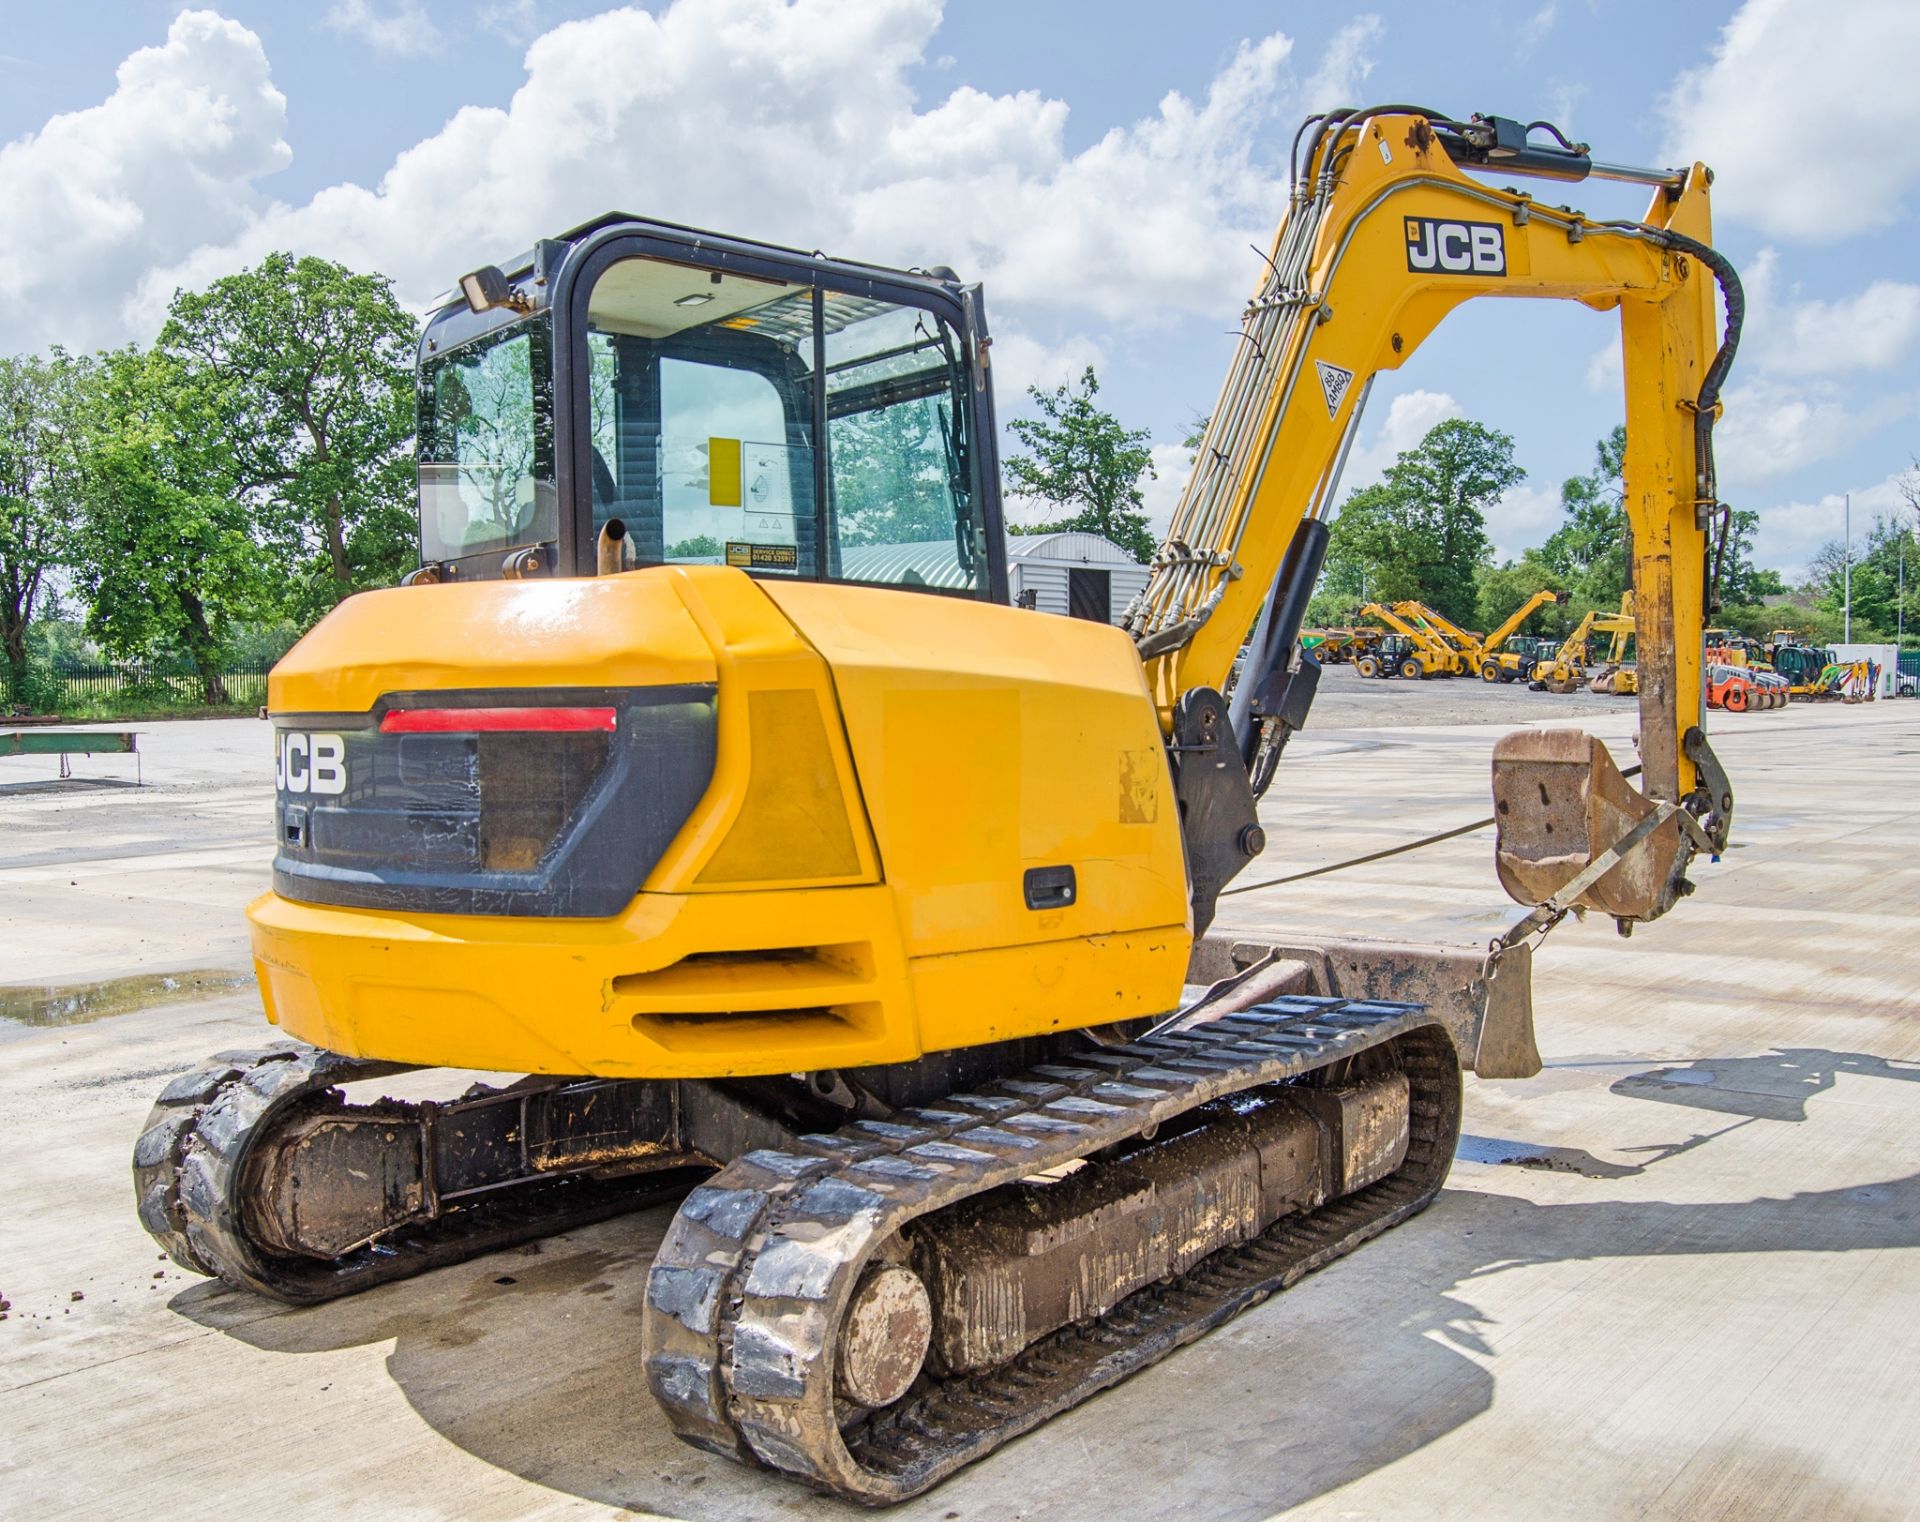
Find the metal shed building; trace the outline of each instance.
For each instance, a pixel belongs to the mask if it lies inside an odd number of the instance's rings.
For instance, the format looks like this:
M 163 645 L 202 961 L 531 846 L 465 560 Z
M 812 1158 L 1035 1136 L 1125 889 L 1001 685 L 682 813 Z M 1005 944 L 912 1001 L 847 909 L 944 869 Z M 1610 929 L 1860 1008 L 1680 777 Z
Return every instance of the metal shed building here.
M 1106 538 L 1087 532 L 1065 531 L 1052 533 L 1008 536 L 1010 590 L 1017 603 L 1024 593 L 1031 593 L 1032 605 L 1041 611 L 1117 622 L 1136 593 L 1146 585 L 1150 571 Z
M 1149 570 L 1103 536 L 1077 531 L 1007 536 L 1010 592 L 1017 604 L 1026 593 L 1038 611 L 1117 623 L 1132 599 L 1148 580 Z M 906 580 L 934 587 L 966 587 L 951 541 L 930 541 L 892 545 L 848 547 L 842 554 L 842 571 L 851 578 L 893 583 Z

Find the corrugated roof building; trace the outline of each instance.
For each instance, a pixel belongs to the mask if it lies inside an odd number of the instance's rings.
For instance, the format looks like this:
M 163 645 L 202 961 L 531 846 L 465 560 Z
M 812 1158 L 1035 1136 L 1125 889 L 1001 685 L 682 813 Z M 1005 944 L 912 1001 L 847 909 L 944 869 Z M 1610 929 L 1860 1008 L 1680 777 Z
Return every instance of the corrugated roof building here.
M 1103 536 L 1075 530 L 1050 533 L 1008 536 L 1010 590 L 1016 602 L 1029 593 L 1032 606 L 1044 612 L 1117 622 L 1136 593 L 1146 585 L 1150 570 Z
M 1054 614 L 1117 622 L 1133 597 L 1147 582 L 1149 570 L 1103 536 L 1075 531 L 1007 536 L 1010 590 L 1016 604 L 1026 596 L 1033 608 Z M 850 579 L 895 585 L 918 584 L 938 588 L 962 589 L 972 584 L 960 569 L 952 541 L 944 540 L 887 545 L 846 547 L 842 552 L 842 574 Z

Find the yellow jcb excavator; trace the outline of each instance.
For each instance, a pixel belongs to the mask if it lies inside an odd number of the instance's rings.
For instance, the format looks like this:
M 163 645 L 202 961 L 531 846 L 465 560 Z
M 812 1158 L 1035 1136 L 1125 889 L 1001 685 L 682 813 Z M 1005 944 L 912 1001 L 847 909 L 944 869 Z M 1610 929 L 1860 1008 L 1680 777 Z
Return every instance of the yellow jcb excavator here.
M 1495 630 L 1485 637 L 1463 628 L 1427 604 L 1416 601 L 1397 602 L 1392 611 L 1409 625 L 1422 630 L 1435 646 L 1448 675 L 1476 673 L 1489 684 L 1513 679 L 1531 667 L 1532 661 L 1517 651 L 1502 651 L 1503 645 L 1539 607 L 1567 601 L 1567 593 L 1545 590 L 1535 594 Z
M 1595 609 L 1585 614 L 1551 659 L 1539 661 L 1533 667 L 1529 684 L 1534 689 L 1564 694 L 1575 691 L 1588 680 L 1590 659 L 1589 643 L 1597 635 L 1610 636 L 1615 645 L 1636 633 L 1635 620 L 1630 611 L 1616 612 Z M 1631 610 L 1630 592 L 1624 605 Z
M 1627 660 L 1631 643 L 1635 636 L 1633 616 L 1634 598 L 1631 589 L 1623 593 L 1617 618 L 1612 621 L 1607 655 L 1587 679 L 1589 691 L 1619 696 L 1637 695 L 1637 668 Z
M 1725 844 L 1734 800 L 1702 732 L 1700 626 L 1711 540 L 1725 532 L 1710 441 L 1743 310 L 1733 270 L 1709 245 L 1707 170 L 1622 169 L 1521 123 L 1387 105 L 1312 117 L 1297 138 L 1292 196 L 1170 533 L 1122 629 L 1010 607 L 983 295 L 945 269 L 889 270 L 613 214 L 468 274 L 428 318 L 419 354 L 421 566 L 405 585 L 343 602 L 272 673 L 276 800 L 273 888 L 248 911 L 266 1014 L 293 1043 L 222 1054 L 163 1091 L 133 1157 L 140 1218 L 178 1263 L 286 1302 L 317 1302 L 648 1202 L 669 1187 L 685 1195 L 649 1271 L 639 1357 L 668 1422 L 689 1442 L 873 1505 L 913 1495 L 1423 1208 L 1446 1177 L 1460 1124 L 1461 1076 L 1534 1072 L 1526 935 L 1586 907 L 1632 927 L 1674 904 L 1694 856 Z M 1264 846 L 1255 806 L 1311 699 L 1317 668 L 1294 655 L 1341 469 L 1375 373 L 1401 365 L 1450 311 L 1479 296 L 1564 299 L 1620 314 L 1627 388 L 1626 494 L 1640 603 L 1640 792 L 1576 729 L 1525 730 L 1493 749 L 1499 879 L 1529 910 L 1493 954 L 1346 942 L 1259 948 L 1205 935 L 1220 891 Z M 1644 221 L 1598 221 L 1502 186 L 1524 177 L 1630 179 L 1652 190 Z M 505 1074 L 438 1103 L 402 1095 L 433 1067 Z M 1256 630 L 1239 682 L 1222 693 L 1250 625 Z

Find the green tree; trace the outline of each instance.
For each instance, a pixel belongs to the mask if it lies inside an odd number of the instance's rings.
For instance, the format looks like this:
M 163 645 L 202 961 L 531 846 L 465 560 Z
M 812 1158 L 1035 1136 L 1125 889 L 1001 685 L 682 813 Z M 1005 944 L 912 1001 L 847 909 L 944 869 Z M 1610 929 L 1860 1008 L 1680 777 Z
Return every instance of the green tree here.
M 1529 548 L 1517 559 L 1499 566 L 1483 565 L 1476 579 L 1476 618 L 1473 627 L 1485 633 L 1496 628 L 1540 590 L 1567 591 L 1565 578 L 1544 560 L 1538 548 Z M 1569 616 L 1567 605 L 1549 604 L 1535 611 L 1519 633 L 1560 638 L 1569 632 L 1576 619 Z
M 1920 566 L 1920 542 L 1914 538 L 1914 514 L 1903 512 L 1893 517 L 1881 515 L 1869 526 L 1864 543 L 1855 541 L 1851 570 L 1852 633 L 1854 641 L 1891 641 L 1903 623 L 1898 598 L 1902 577 L 1900 566 L 1903 540 L 1905 553 L 1904 627 L 1911 634 L 1920 630 L 1920 588 L 1916 588 L 1916 573 Z M 1838 539 L 1823 546 L 1810 565 L 1809 591 L 1834 632 L 1843 627 L 1847 602 L 1846 546 Z
M 943 442 L 949 425 L 947 411 L 928 398 L 834 418 L 830 433 L 835 503 L 842 546 L 903 544 L 930 541 L 951 542 L 956 534 L 948 467 L 950 445 Z
M 667 556 L 674 559 L 702 557 L 715 557 L 723 555 L 723 543 L 712 535 L 700 534 L 678 541 L 668 548 Z
M 1352 493 L 1331 527 L 1325 592 L 1349 597 L 1348 611 L 1359 601 L 1421 600 L 1456 622 L 1471 623 L 1476 613 L 1478 572 L 1490 559 L 1492 547 L 1486 532 L 1486 511 L 1526 475 L 1513 458 L 1514 440 L 1503 432 L 1469 420 L 1451 418 L 1435 426 L 1415 447 L 1400 454 L 1381 482 Z
M 1210 426 L 1211 414 L 1196 412 L 1190 422 L 1188 428 L 1181 441 L 1182 447 L 1188 451 L 1188 462 L 1189 468 L 1197 466 L 1200 448 L 1204 442 L 1206 430 Z
M 1016 493 L 1050 503 L 1062 516 L 1053 521 L 1011 530 L 1020 533 L 1078 530 L 1103 535 L 1142 562 L 1150 560 L 1157 546 L 1147 526 L 1140 480 L 1154 476 L 1147 430 L 1128 430 L 1095 402 L 1100 386 L 1090 364 L 1076 385 L 1046 391 L 1031 385 L 1027 391 L 1041 416 L 1008 424 L 1026 452 L 1005 460 L 1005 475 Z
M 169 353 L 127 350 L 105 356 L 91 391 L 81 447 L 83 503 L 74 568 L 75 587 L 87 601 L 86 631 L 112 656 L 138 660 L 178 650 L 192 659 L 209 705 L 228 701 L 222 675 L 243 621 L 258 614 L 267 597 L 262 550 L 250 532 L 249 514 L 233 472 L 233 455 L 221 433 L 221 398 Z
M 1623 424 L 1595 444 L 1596 467 L 1585 475 L 1567 478 L 1560 489 L 1565 520 L 1540 547 L 1540 560 L 1551 568 L 1571 593 L 1575 618 L 1593 607 L 1617 608 L 1629 581 L 1629 545 L 1624 499 L 1623 468 L 1626 434 Z
M 156 348 L 210 396 L 211 411 L 195 417 L 224 442 L 233 486 L 256 506 L 260 534 L 278 561 L 280 600 L 289 614 L 308 623 L 354 590 L 392 582 L 416 561 L 416 528 L 412 504 L 413 358 L 418 326 L 394 299 L 386 277 L 361 275 L 322 259 L 274 253 L 250 270 L 217 281 L 204 293 L 177 292 Z
M 1719 594 L 1723 609 L 1758 607 L 1769 598 L 1785 595 L 1788 589 L 1778 571 L 1759 567 L 1753 557 L 1753 543 L 1759 524 L 1758 512 L 1736 509 L 1731 512 L 1720 571 Z
M 1630 583 L 1631 537 L 1624 501 L 1625 427 L 1617 426 L 1595 446 L 1595 468 L 1585 475 L 1568 478 L 1560 489 L 1565 520 L 1539 549 L 1539 559 L 1561 578 L 1572 596 L 1567 612 L 1575 619 L 1591 608 L 1616 608 Z M 1734 509 L 1730 520 L 1719 589 L 1723 609 L 1756 609 L 1766 598 L 1783 595 L 1788 590 L 1777 572 L 1760 568 L 1753 559 L 1753 543 L 1758 526 L 1758 513 Z
M 52 570 L 69 556 L 79 497 L 79 475 L 74 446 L 81 396 L 91 365 L 55 349 L 49 357 L 0 357 L 0 653 L 15 693 L 27 693 L 29 632 Z

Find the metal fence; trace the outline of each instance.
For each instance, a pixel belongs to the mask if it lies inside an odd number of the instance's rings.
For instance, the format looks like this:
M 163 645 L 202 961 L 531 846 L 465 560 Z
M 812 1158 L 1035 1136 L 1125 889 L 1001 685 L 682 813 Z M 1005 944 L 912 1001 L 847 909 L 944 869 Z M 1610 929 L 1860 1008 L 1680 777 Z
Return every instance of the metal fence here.
M 200 707 L 206 703 L 204 678 L 189 660 L 167 660 L 151 662 L 96 662 L 62 661 L 30 665 L 25 683 L 17 683 L 10 669 L 0 664 L 0 711 L 29 706 L 48 713 L 93 706 Z M 231 706 L 254 709 L 266 703 L 267 676 L 272 663 L 238 664 L 219 673 Z

